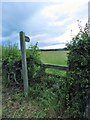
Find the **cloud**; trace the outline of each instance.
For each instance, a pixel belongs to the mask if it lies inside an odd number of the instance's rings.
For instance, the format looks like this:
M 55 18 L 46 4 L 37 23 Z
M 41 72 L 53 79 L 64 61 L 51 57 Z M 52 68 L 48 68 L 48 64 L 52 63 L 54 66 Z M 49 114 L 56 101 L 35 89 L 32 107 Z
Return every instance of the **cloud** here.
M 38 42 L 39 47 L 60 47 L 66 43 L 66 42 L 71 40 L 71 28 L 72 30 L 72 34 L 75 35 L 77 34 L 78 30 L 77 19 L 81 20 L 83 24 L 84 25 L 87 20 L 87 13 L 88 15 L 87 9 L 87 5 L 88 1 L 86 0 L 74 0 L 76 1 L 68 0 L 69 1 L 61 0 L 56 0 L 58 1 L 53 0 L 53 2 L 42 2 L 28 2 L 22 3 L 25 1 L 21 2 L 14 2 L 10 3 L 8 2 L 4 2 L 2 7 L 3 7 L 2 25 L 3 27 L 2 31 L 3 33 L 3 43 L 8 39 L 16 40 L 12 42 L 20 41 L 18 37 L 15 37 L 20 31 L 24 31 L 31 39 L 31 44 L 36 44 L 34 43 Z M 15 36 L 14 35 L 15 33 Z
M 37 41 L 39 46 L 40 46 L 41 49 L 43 46 L 44 50 L 46 48 L 54 48 L 55 47 L 56 48 L 65 47 L 65 44 L 71 41 L 72 37 L 73 37 L 78 34 L 79 30 L 80 32 L 77 20 L 76 22 L 71 23 L 73 24 L 68 25 L 64 33 L 65 34 L 60 35 L 56 37 L 52 37 L 45 34 L 39 35 L 34 36 L 36 37 L 33 36 L 31 40 L 32 41 L 34 42 Z M 82 20 L 81 23 L 82 28 L 83 30 L 87 21 L 87 18 L 86 18 Z M 72 29 L 72 34 L 71 32 Z M 58 45 L 55 45 L 56 44 Z
M 26 23 L 25 22 L 28 18 L 31 19 L 34 14 L 40 9 L 42 9 L 40 8 L 44 6 L 43 5 L 39 5 L 42 3 L 38 4 L 40 3 L 26 3 L 28 2 L 24 3 L 12 3 L 14 2 L 10 3 L 9 2 L 7 3 L 3 3 L 2 6 L 2 14 L 3 12 L 2 17 L 2 22 L 3 30 L 2 28 L 3 32 L 3 36 L 8 36 L 13 33 L 11 32 L 17 30 L 17 32 L 20 32 L 22 29 L 24 32 L 24 28 L 23 25 L 24 27 Z
M 76 0 L 74 1 L 70 0 L 66 1 L 67 0 L 63 0 L 63 2 L 59 3 L 55 3 L 45 7 L 42 11 L 42 13 L 45 17 L 53 19 L 52 18 L 55 20 L 60 16 L 58 15 L 65 14 L 66 14 L 71 17 L 74 15 L 75 15 L 75 13 L 79 12 L 77 11 L 84 8 L 82 8 L 83 6 L 84 5 L 88 3 L 88 0 L 78 0 L 80 1 Z
M 67 26 L 71 24 L 73 22 L 77 21 L 77 19 L 81 19 L 82 17 L 82 15 L 85 13 L 87 15 L 85 11 L 84 13 L 83 11 L 82 4 L 83 5 L 88 2 L 83 0 L 82 3 L 79 2 L 77 0 L 73 2 L 69 0 L 71 2 L 66 2 L 66 1 L 56 4 L 58 3 L 50 4 L 50 3 L 45 5 L 44 7 L 33 15 L 31 19 L 31 17 L 29 18 L 25 21 L 24 22 L 26 23 L 24 27 L 28 33 L 29 30 L 31 35 L 40 34 L 48 34 L 53 36 L 57 36 L 64 33 Z M 78 12 L 82 13 L 83 12 L 83 14 L 78 15 L 77 17 L 77 14 Z M 77 3 L 77 1 L 78 2 L 78 6 Z M 79 17 L 81 16 L 81 18 Z
M 64 26 L 67 21 L 68 23 L 68 19 L 64 19 L 66 20 L 58 21 L 60 20 L 49 22 L 48 23 L 49 26 L 62 27 Z
M 56 3 L 57 2 L 61 2 L 61 0 L 56 0 L 58 1 L 54 0 L 2 0 L 2 2 L 45 2 L 43 3 L 48 2 L 52 2 L 50 3 L 55 2 Z
M 61 48 L 65 47 L 65 45 L 68 41 L 69 43 L 72 38 L 72 36 L 70 35 L 74 35 L 73 36 L 77 35 L 79 31 L 78 22 L 76 21 L 74 22 L 66 27 L 66 28 L 63 34 L 59 35 L 60 36 L 55 36 L 53 37 L 48 34 L 38 34 L 34 36 L 31 37 L 31 43 L 39 42 L 38 43 L 39 46 L 42 50 L 42 48 L 45 49 L 52 48 L 50 49 L 57 48 Z M 87 18 L 86 18 L 82 20 L 81 23 L 82 28 L 84 28 L 87 21 Z M 71 34 L 71 30 L 72 30 L 72 34 Z
M 55 45 L 51 45 L 49 46 L 40 47 L 40 49 L 55 49 L 56 48 L 57 49 L 66 47 L 65 44 L 59 44 Z
M 48 35 L 46 34 L 38 34 L 34 36 L 31 36 L 31 38 L 35 38 L 44 37 Z
M 6 36 L 1 38 L 1 40 L 2 44 L 6 44 L 10 41 L 12 44 L 17 43 L 18 43 L 20 47 L 20 42 L 19 33 L 15 32 L 13 32 L 10 36 Z

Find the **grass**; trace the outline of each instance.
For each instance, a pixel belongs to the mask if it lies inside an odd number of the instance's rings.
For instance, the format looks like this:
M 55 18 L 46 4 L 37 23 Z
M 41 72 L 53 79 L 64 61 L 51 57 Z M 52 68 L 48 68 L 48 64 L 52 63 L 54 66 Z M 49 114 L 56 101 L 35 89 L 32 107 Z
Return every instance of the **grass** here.
M 41 60 L 43 63 L 57 64 L 62 65 L 67 65 L 67 55 L 68 51 L 41 51 L 41 56 L 40 54 Z
M 2 118 L 36 118 L 51 117 L 55 117 L 55 111 L 53 110 L 54 104 L 57 105 L 55 96 L 57 95 L 52 95 L 54 94 L 50 92 L 52 91 L 46 87 L 45 86 L 44 84 L 42 87 L 41 83 L 37 84 L 36 82 L 33 87 L 33 85 L 30 86 L 30 90 L 28 98 L 25 98 L 23 92 L 23 90 L 14 86 L 10 86 L 6 87 L 3 85 L 2 94 L 3 92 L 2 97 L 3 101 L 2 102 Z
M 11 88 L 10 86 L 8 87 L 3 86 L 2 97 L 3 101 L 2 102 L 2 118 L 32 118 L 34 113 L 36 112 L 38 107 L 34 101 L 32 101 L 29 99 L 25 98 L 23 94 L 23 90 L 17 89 L 19 88 L 15 88 L 12 86 Z
M 67 55 L 68 51 L 41 51 L 40 58 L 41 56 L 41 61 L 44 63 L 54 64 L 63 65 L 67 65 L 67 59 L 68 53 Z M 62 71 L 54 69 L 47 68 L 46 71 L 46 73 L 48 73 L 52 74 L 65 76 L 66 72 L 64 71 Z

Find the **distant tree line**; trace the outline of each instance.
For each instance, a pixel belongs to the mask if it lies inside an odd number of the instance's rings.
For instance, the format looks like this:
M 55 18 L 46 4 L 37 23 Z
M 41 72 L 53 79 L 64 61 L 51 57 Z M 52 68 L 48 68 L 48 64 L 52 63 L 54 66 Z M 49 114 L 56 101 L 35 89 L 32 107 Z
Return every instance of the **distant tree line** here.
M 66 46 L 65 48 L 53 49 L 40 49 L 40 51 L 65 51 L 66 50 L 67 52 L 68 48 Z

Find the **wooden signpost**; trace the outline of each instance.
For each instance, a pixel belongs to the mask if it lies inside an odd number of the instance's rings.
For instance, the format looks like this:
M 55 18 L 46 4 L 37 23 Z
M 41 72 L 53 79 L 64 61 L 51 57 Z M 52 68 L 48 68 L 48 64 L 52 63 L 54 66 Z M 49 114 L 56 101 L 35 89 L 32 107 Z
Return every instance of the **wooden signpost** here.
M 26 54 L 26 47 L 25 42 L 29 42 L 30 41 L 29 37 L 25 36 L 25 34 L 22 30 L 20 33 L 20 45 L 21 49 L 22 61 L 22 74 L 24 86 L 24 95 L 27 96 L 28 96 L 28 85 L 29 87 L 28 82 L 28 78 L 27 67 Z

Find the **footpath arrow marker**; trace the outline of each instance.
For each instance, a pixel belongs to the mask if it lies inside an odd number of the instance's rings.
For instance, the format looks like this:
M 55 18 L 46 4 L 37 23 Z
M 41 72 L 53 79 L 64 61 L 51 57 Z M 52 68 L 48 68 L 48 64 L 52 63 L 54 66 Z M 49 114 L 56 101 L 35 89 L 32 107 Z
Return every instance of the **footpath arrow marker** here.
M 28 42 L 30 41 L 30 38 L 27 36 L 25 36 L 25 41 Z

